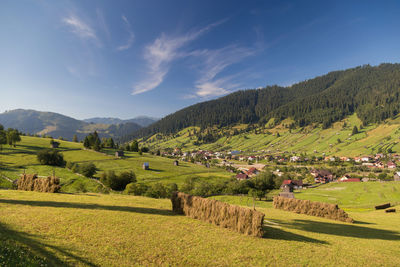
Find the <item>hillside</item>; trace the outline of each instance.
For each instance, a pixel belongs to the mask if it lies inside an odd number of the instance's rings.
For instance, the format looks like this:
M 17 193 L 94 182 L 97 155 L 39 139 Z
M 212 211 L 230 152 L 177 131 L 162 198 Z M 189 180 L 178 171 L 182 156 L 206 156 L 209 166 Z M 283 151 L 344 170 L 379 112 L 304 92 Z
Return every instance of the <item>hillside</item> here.
M 165 134 L 174 134 L 188 127 L 196 126 L 201 128 L 234 126 L 240 124 L 251 124 L 264 125 L 272 120 L 274 127 L 286 119 L 291 119 L 290 127 L 320 126 L 324 129 L 329 128 L 334 123 L 356 113 L 364 126 L 374 123 L 380 123 L 387 119 L 392 118 L 398 114 L 400 109 L 400 64 L 382 64 L 378 66 L 371 66 L 367 65 L 342 71 L 335 71 L 319 77 L 295 84 L 289 87 L 271 86 L 261 89 L 239 91 L 218 99 L 204 102 L 185 108 L 167 116 L 155 123 L 134 133 L 131 138 L 148 137 L 158 133 Z
M 82 120 L 85 122 L 99 124 L 112 124 L 131 123 L 135 123 L 141 126 L 142 127 L 146 127 L 153 123 L 157 121 L 158 119 L 146 116 L 139 116 L 132 119 L 123 120 L 118 118 L 104 118 L 98 117 L 86 119 Z
M 143 145 L 150 147 L 164 148 L 173 148 L 178 147 L 185 151 L 200 149 L 218 151 L 240 150 L 251 153 L 268 153 L 277 154 L 285 152 L 297 154 L 303 153 L 319 156 L 325 155 L 348 156 L 370 155 L 382 152 L 389 152 L 400 153 L 400 116 L 397 116 L 393 119 L 388 119 L 380 123 L 372 123 L 366 126 L 362 127 L 362 121 L 358 118 L 357 114 L 353 114 L 325 129 L 320 126 L 311 126 L 291 128 L 288 126 L 294 121 L 290 120 L 285 120 L 273 127 L 269 127 L 268 123 L 260 127 L 243 124 L 231 127 L 215 128 L 208 128 L 202 131 L 197 127 L 188 127 L 174 134 L 167 135 L 161 134 L 156 134 L 142 141 Z M 359 130 L 359 133 L 353 135 L 352 131 L 355 125 Z M 211 141 L 204 140 L 209 135 Z
M 127 122 L 114 125 L 102 124 L 94 124 L 78 120 L 61 114 L 50 112 L 44 112 L 32 110 L 16 109 L 18 110 L 13 110 L 0 114 L 0 123 L 6 128 L 14 128 L 24 133 L 53 136 L 55 138 L 62 137 L 68 140 L 72 140 L 73 136 L 76 134 L 81 141 L 88 133 L 97 130 L 101 137 L 112 137 L 116 139 L 136 131 L 142 127 L 138 124 L 134 122 Z
M 171 265 L 176 266 L 264 266 L 268 265 L 287 266 L 301 265 L 314 266 L 399 266 L 400 237 L 399 230 L 400 217 L 398 213 L 386 214 L 382 211 L 358 212 L 348 212 L 357 222 L 350 224 L 273 209 L 270 202 L 257 202 L 256 209 L 265 213 L 265 234 L 263 238 L 250 237 L 211 224 L 172 213 L 170 200 L 119 195 L 81 194 L 52 194 L 6 190 L 0 190 L 0 251 L 8 251 L 0 259 L 0 266 L 3 260 L 28 258 L 27 262 L 45 262 L 50 266 L 130 266 L 134 265 L 149 266 Z M 245 206 L 245 198 L 238 198 L 226 201 L 242 201 Z M 21 251 L 28 251 L 16 257 L 14 254 Z
M 124 171 L 133 171 L 136 175 L 138 182 L 146 184 L 152 184 L 158 182 L 165 184 L 174 183 L 180 185 L 188 178 L 198 177 L 208 181 L 217 181 L 221 179 L 228 179 L 233 175 L 223 169 L 213 167 L 209 168 L 187 162 L 181 162 L 178 167 L 173 165 L 174 160 L 145 153 L 142 155 L 136 152 L 125 152 L 125 158 L 115 158 L 115 150 L 107 149 L 102 150 L 102 153 L 84 149 L 82 144 L 72 142 L 57 140 L 60 144 L 59 150 L 63 155 L 65 160 L 71 162 L 80 164 L 88 162 L 94 163 L 97 168 L 97 173 L 96 178 L 100 178 L 100 173 L 111 170 L 117 173 Z M 50 138 L 40 138 L 36 137 L 22 136 L 22 141 L 15 147 L 3 146 L 3 150 L 0 153 L 0 187 L 11 187 L 11 184 L 2 176 L 5 176 L 12 180 L 18 179 L 21 173 L 35 173 L 41 176 L 46 176 L 50 175 L 55 171 L 57 177 L 61 177 L 61 191 L 66 192 L 97 192 L 102 191 L 102 187 L 95 180 L 86 178 L 74 173 L 70 170 L 66 168 L 49 166 L 39 164 L 36 157 L 36 153 L 41 150 L 50 147 Z M 150 165 L 150 170 L 142 170 L 142 164 L 147 161 Z

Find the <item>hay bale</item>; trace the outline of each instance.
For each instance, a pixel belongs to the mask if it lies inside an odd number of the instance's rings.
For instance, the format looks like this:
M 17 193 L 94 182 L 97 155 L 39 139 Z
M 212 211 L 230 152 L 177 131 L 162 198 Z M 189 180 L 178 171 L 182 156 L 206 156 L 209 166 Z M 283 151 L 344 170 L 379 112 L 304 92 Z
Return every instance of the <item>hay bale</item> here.
M 172 208 L 175 213 L 182 214 L 192 218 L 204 221 L 226 228 L 232 229 L 236 231 L 247 235 L 259 237 L 263 237 L 263 220 L 265 215 L 260 212 L 246 208 L 230 205 L 229 204 L 212 199 L 207 199 L 178 192 L 174 192 L 171 199 L 172 204 Z
M 385 213 L 396 212 L 396 209 L 392 208 L 393 209 L 388 209 L 384 211 L 387 212 Z
M 375 208 L 376 210 L 389 208 L 391 206 L 390 203 L 386 203 L 384 204 L 375 206 Z
M 43 192 L 47 192 L 54 193 L 58 192 L 61 188 L 59 184 L 60 182 L 59 178 L 52 176 L 51 176 L 44 178 L 38 178 L 36 174 L 23 174 L 18 181 L 17 185 L 18 190 L 32 191 Z
M 313 216 L 322 217 L 330 219 L 335 220 L 352 223 L 353 219 L 349 217 L 347 213 L 334 204 L 323 203 L 319 202 L 314 202 L 307 200 L 294 199 L 277 196 L 273 200 L 273 204 L 276 209 L 280 209 L 297 213 L 302 214 Z

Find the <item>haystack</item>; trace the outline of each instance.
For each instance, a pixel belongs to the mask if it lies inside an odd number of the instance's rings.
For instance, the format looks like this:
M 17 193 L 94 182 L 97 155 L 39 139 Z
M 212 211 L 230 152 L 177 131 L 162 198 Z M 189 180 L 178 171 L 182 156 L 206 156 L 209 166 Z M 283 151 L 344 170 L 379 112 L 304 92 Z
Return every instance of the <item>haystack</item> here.
M 211 199 L 207 199 L 178 192 L 174 192 L 171 199 L 173 211 L 179 214 L 184 214 L 189 217 L 205 221 L 225 228 L 229 228 L 241 233 L 248 235 L 259 237 L 263 237 L 263 220 L 265 215 L 260 212 L 246 208 L 230 205 L 226 203 Z
M 352 223 L 353 219 L 349 217 L 347 213 L 338 207 L 338 205 L 318 202 L 314 202 L 307 200 L 294 199 L 282 197 L 274 197 L 273 202 L 275 208 L 293 212 L 301 214 L 306 214 L 306 215 L 322 217 L 335 220 Z
M 60 189 L 60 184 L 59 186 L 60 181 L 58 177 L 51 176 L 44 178 L 38 178 L 36 174 L 22 174 L 17 184 L 19 190 L 31 191 L 44 192 L 55 193 L 59 191 Z

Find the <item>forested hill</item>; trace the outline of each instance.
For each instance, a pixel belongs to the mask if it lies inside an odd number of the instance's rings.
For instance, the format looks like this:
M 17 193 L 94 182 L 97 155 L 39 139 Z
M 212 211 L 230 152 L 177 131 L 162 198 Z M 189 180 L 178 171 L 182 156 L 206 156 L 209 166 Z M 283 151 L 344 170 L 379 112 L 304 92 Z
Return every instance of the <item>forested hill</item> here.
M 204 128 L 212 126 L 226 126 L 239 123 L 267 123 L 272 117 L 276 123 L 286 118 L 294 119 L 294 126 L 303 126 L 315 123 L 321 124 L 324 128 L 329 127 L 332 123 L 356 112 L 364 124 L 382 121 L 397 114 L 400 109 L 399 95 L 400 91 L 400 64 L 382 64 L 378 66 L 366 65 L 342 71 L 334 71 L 322 76 L 295 84 L 289 87 L 271 86 L 262 89 L 242 90 L 217 99 L 196 104 L 183 109 L 167 116 L 146 128 L 142 128 L 133 135 L 134 138 L 147 136 L 157 133 L 171 134 L 189 126 L 198 126 Z

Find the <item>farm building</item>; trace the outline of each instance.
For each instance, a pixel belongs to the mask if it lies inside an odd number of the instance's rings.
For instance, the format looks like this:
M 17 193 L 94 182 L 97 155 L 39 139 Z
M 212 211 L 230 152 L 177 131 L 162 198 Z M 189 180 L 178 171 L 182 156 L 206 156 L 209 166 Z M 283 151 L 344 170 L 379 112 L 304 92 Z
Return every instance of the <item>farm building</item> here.
M 145 170 L 149 170 L 149 164 L 150 163 L 146 162 L 144 164 L 143 162 L 142 168 Z
M 177 160 L 175 160 L 173 164 L 175 165 L 173 166 L 179 166 L 179 161 Z
M 400 172 L 396 172 L 394 176 L 394 181 L 396 181 L 400 182 Z
M 116 151 L 115 153 L 115 157 L 123 157 L 124 155 L 124 151 Z
M 236 179 L 239 180 L 245 180 L 249 179 L 248 175 L 244 173 L 240 173 L 236 175 Z

